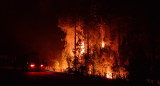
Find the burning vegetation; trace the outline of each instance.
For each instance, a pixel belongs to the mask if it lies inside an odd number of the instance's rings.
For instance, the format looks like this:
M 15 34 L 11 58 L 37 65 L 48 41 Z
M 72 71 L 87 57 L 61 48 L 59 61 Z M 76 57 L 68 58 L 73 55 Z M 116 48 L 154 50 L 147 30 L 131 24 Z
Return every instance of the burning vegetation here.
M 128 72 L 125 68 L 123 64 L 122 66 L 120 61 L 119 54 L 119 38 L 118 31 L 116 31 L 117 27 L 116 26 L 112 26 L 108 23 L 102 20 L 98 23 L 91 21 L 89 22 L 91 23 L 85 23 L 85 20 L 81 19 L 79 19 L 75 21 L 73 21 L 73 18 L 60 18 L 58 22 L 58 26 L 66 35 L 65 40 L 65 44 L 64 46 L 65 48 L 62 53 L 62 57 L 61 61 L 59 61 L 58 65 L 55 66 L 55 70 L 58 70 L 62 72 L 66 72 L 66 71 L 70 73 L 79 73 L 85 75 L 95 75 L 108 78 L 109 79 L 114 79 L 119 78 L 123 79 L 126 78 L 129 73 Z

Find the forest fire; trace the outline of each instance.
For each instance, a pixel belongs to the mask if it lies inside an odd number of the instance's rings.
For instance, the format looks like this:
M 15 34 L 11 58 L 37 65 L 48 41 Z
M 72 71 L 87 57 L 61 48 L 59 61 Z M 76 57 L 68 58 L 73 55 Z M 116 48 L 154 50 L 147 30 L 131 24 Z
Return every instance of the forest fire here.
M 118 48 L 118 35 L 115 35 L 113 38 L 112 35 L 111 30 L 109 26 L 104 22 L 98 23 L 93 23 L 95 24 L 91 26 L 83 23 L 85 22 L 82 20 L 77 21 L 76 23 L 72 21 L 73 20 L 69 18 L 67 19 L 61 19 L 63 18 L 59 19 L 59 23 L 58 27 L 63 31 L 66 33 L 65 42 L 65 48 L 63 52 L 62 53 L 62 58 L 61 62 L 58 62 L 62 65 L 56 68 L 60 68 L 63 70 L 60 72 L 64 72 L 66 69 L 69 73 L 69 70 L 81 72 L 80 73 L 84 75 L 90 74 L 88 75 L 96 75 L 108 78 L 108 79 L 125 78 L 128 74 L 127 70 L 121 65 L 120 64 Z M 87 27 L 82 27 L 85 26 Z
M 160 85 L 160 32 L 158 20 L 159 16 L 157 12 L 159 3 L 142 0 L 116 0 L 118 1 L 110 0 L 2 0 L 0 4 L 1 19 L 0 40 L 0 69 L 3 81 L 15 83 L 17 85 L 25 84 L 30 86 L 34 85 L 56 85 L 65 86 L 63 85 L 74 86 L 96 86 L 100 85 L 111 86 L 145 86 Z M 41 72 L 46 73 L 50 72 L 50 75 L 41 74 Z M 31 72 L 36 72 L 36 77 L 34 74 L 28 75 Z M 150 15 L 151 12 L 154 16 Z M 27 82 L 31 80 L 31 83 Z

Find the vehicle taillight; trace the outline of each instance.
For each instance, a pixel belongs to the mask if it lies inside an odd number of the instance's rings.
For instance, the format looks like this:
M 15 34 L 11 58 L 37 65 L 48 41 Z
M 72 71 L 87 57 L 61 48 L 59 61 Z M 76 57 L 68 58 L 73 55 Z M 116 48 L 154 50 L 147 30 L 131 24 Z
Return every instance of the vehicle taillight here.
M 42 64 L 39 66 L 43 67 L 45 65 Z
M 31 64 L 30 67 L 34 68 L 36 66 L 33 64 Z

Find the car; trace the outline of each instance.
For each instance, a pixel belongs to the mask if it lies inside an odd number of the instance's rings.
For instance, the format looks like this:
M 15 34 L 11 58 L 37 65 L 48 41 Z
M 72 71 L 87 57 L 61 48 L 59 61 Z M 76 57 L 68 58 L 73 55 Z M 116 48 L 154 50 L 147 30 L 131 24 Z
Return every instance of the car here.
M 26 71 L 44 71 L 44 66 L 41 62 L 41 65 L 40 63 L 32 62 L 30 64 L 29 62 L 26 68 Z
M 24 63 L 23 68 L 23 70 L 29 72 L 33 72 L 44 71 L 44 66 L 45 68 L 44 62 L 39 59 L 35 57 L 28 57 Z

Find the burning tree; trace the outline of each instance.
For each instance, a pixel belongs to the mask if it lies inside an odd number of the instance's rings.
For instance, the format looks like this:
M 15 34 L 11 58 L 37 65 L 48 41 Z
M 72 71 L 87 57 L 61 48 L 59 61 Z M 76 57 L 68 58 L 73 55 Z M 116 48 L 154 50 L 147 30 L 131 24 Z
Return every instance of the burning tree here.
M 95 75 L 104 76 L 107 78 L 113 79 L 114 78 L 125 78 L 128 74 L 128 73 L 124 67 L 120 64 L 119 51 L 119 41 L 118 26 L 115 25 L 117 24 L 112 25 L 109 23 L 101 19 L 98 23 L 94 21 L 89 21 L 86 23 L 84 19 L 78 19 L 75 23 L 75 20 L 73 23 L 73 18 L 60 18 L 58 27 L 59 27 L 66 33 L 65 42 L 65 48 L 62 54 L 62 62 L 61 62 L 64 66 L 63 65 L 62 69 L 72 69 L 73 71 L 77 71 L 83 74 Z

